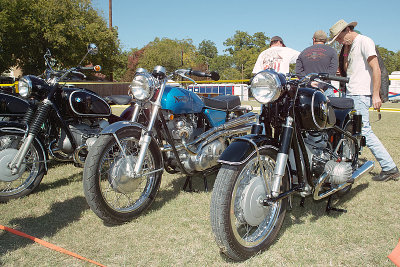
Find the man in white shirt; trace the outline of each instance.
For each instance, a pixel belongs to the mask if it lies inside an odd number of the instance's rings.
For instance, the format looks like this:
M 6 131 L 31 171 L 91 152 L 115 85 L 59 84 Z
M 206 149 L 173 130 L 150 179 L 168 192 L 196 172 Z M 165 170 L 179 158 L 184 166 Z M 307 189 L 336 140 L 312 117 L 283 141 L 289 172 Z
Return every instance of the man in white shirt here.
M 261 52 L 258 58 L 253 69 L 252 73 L 255 74 L 263 70 L 268 69 L 273 69 L 277 72 L 283 73 L 284 74 L 289 73 L 289 65 L 296 62 L 298 55 L 301 53 L 291 48 L 286 47 L 281 37 L 277 36 L 271 37 L 270 46 L 271 47 Z
M 373 106 L 373 108 L 379 110 L 382 104 L 379 93 L 381 84 L 381 72 L 373 40 L 354 31 L 357 22 L 348 23 L 343 20 L 340 20 L 330 28 L 332 39 L 330 42 L 336 41 L 343 45 L 343 55 L 344 59 L 343 66 L 343 70 L 350 79 L 346 91 L 346 97 L 353 98 L 355 108 L 362 116 L 363 127 L 362 128 L 362 133 L 366 138 L 366 143 L 382 168 L 382 172 L 372 179 L 379 181 L 397 180 L 400 175 L 399 171 L 390 155 L 376 135 L 373 132 L 369 120 L 369 107 Z

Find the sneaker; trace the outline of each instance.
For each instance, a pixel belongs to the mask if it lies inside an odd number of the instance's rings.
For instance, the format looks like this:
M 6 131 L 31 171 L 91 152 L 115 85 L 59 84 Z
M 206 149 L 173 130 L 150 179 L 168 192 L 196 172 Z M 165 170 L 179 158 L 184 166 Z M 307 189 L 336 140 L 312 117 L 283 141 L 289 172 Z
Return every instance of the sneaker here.
M 373 180 L 378 181 L 382 181 L 397 180 L 400 176 L 400 175 L 399 171 L 397 167 L 394 168 L 388 171 L 383 171 L 378 175 L 373 178 Z

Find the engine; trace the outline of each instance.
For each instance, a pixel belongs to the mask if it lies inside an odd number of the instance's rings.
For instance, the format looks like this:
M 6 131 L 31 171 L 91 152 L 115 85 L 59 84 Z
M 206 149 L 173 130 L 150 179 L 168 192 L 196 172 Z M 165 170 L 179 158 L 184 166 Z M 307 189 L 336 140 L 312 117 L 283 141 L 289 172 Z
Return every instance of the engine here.
M 85 143 L 87 139 L 96 135 L 109 124 L 106 120 L 100 120 L 102 121 L 97 121 L 93 123 L 86 123 L 70 124 L 69 127 L 70 131 L 74 138 L 76 142 L 78 147 Z M 58 148 L 63 152 L 69 154 L 74 152 L 74 150 L 71 142 L 67 136 L 66 132 L 62 129 L 58 141 Z
M 219 157 L 226 148 L 225 139 L 220 137 L 211 141 L 206 139 L 196 144 L 189 146 L 188 149 L 183 148 L 204 132 L 204 128 L 203 125 L 197 116 L 192 114 L 193 115 L 185 115 L 177 116 L 172 120 L 167 121 L 167 126 L 175 142 L 175 146 L 178 147 L 178 152 L 180 160 L 184 166 L 189 171 L 202 171 L 218 164 L 217 161 Z M 171 164 L 170 165 L 178 168 L 173 151 L 167 152 L 167 157 Z
M 306 132 L 305 144 L 309 152 L 309 161 L 311 164 L 311 168 L 314 179 L 318 179 L 324 172 L 328 173 L 329 175 L 327 182 L 334 184 L 340 184 L 344 183 L 350 179 L 352 175 L 352 168 L 351 163 L 344 161 L 338 160 L 333 156 L 334 154 L 331 147 L 328 141 L 328 134 L 325 132 Z

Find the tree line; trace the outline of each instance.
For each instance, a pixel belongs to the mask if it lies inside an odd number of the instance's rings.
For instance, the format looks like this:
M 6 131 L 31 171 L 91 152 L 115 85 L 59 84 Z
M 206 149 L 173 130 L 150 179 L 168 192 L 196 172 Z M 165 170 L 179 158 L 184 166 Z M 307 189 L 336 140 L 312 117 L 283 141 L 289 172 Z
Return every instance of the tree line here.
M 0 0 L 0 73 L 14 66 L 21 68 L 24 74 L 41 74 L 45 69 L 43 56 L 48 48 L 57 59 L 61 68 L 66 68 L 74 66 L 79 63 L 86 50 L 87 43 L 96 43 L 99 47 L 100 53 L 87 59 L 83 64 L 100 64 L 103 68 L 102 72 L 108 80 L 121 81 L 131 81 L 137 68 L 141 67 L 151 70 L 157 65 L 161 65 L 170 71 L 180 68 L 189 68 L 206 71 L 211 70 L 219 72 L 222 79 L 226 80 L 249 79 L 259 53 L 268 48 L 270 38 L 263 31 L 252 34 L 241 31 L 237 31 L 223 43 L 225 47 L 224 51 L 218 51 L 214 42 L 210 40 L 204 40 L 196 46 L 190 38 L 181 40 L 165 38 L 156 38 L 145 46 L 141 48 L 135 48 L 128 51 L 122 51 L 116 28 L 109 29 L 105 20 L 93 7 L 90 0 Z M 400 70 L 400 51 L 394 52 L 378 46 L 379 51 L 389 72 Z

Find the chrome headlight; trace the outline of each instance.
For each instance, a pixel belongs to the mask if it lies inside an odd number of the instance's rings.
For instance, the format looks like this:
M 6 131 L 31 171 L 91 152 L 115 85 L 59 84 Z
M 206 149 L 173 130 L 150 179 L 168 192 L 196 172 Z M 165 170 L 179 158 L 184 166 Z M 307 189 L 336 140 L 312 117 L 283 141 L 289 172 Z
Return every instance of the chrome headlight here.
M 25 98 L 31 97 L 30 96 L 32 92 L 32 82 L 30 78 L 26 76 L 25 76 L 21 78 L 18 83 L 18 91 L 21 96 Z
M 136 99 L 141 101 L 150 99 L 153 95 L 157 84 L 157 80 L 150 74 L 147 72 L 137 72 L 134 78 L 129 87 L 132 95 Z
M 262 104 L 265 104 L 276 100 L 281 94 L 283 87 L 281 80 L 279 78 L 278 73 L 268 70 L 260 72 L 253 77 L 250 87 L 252 93 L 256 100 Z

